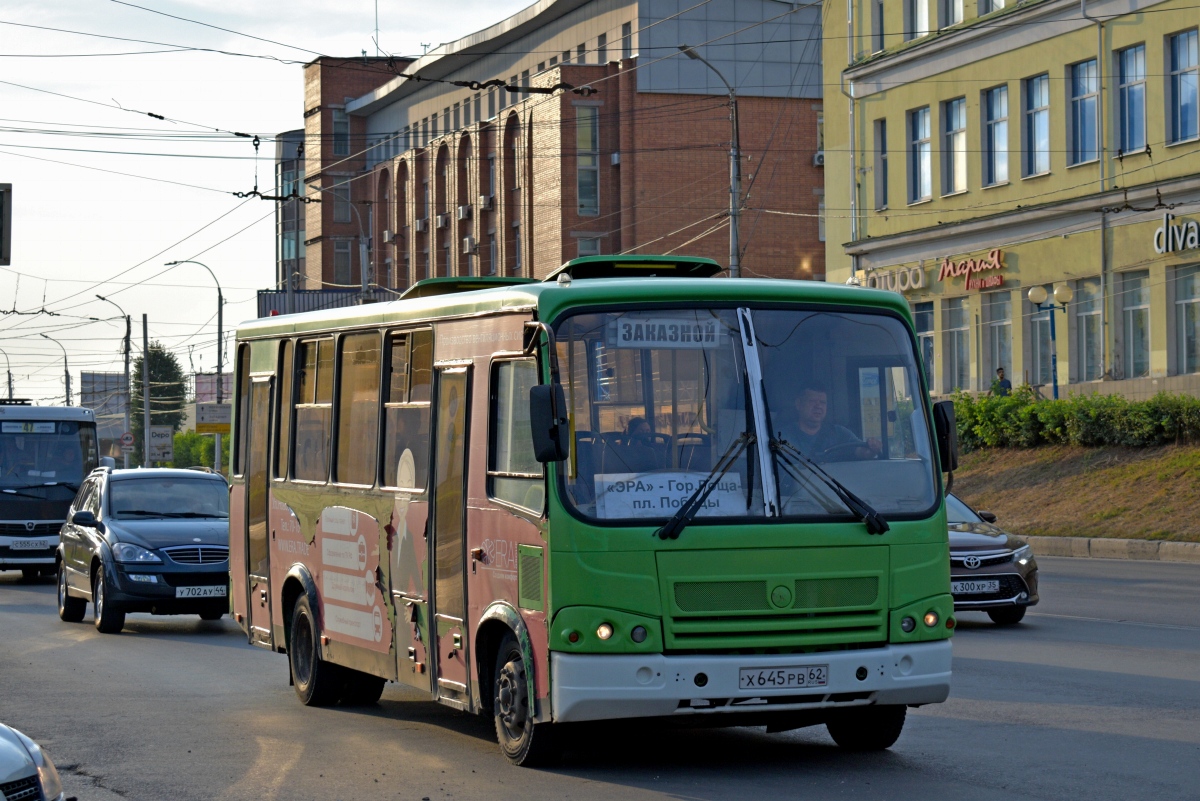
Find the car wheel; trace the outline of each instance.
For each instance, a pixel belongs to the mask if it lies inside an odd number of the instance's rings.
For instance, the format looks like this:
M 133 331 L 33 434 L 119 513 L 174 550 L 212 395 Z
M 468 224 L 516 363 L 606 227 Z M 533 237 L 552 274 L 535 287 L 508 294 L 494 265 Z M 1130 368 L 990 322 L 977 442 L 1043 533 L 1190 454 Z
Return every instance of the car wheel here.
M 515 765 L 532 767 L 554 763 L 558 758 L 560 743 L 551 724 L 534 722 L 532 715 L 532 704 L 528 692 L 527 674 L 523 654 L 515 637 L 509 634 L 502 641 L 498 650 L 493 682 L 493 713 L 498 743 L 506 758 Z
M 826 727 L 833 740 L 842 748 L 853 751 L 876 751 L 888 749 L 896 742 L 902 731 L 906 715 L 906 707 L 902 705 L 874 705 L 840 710 L 827 720 Z
M 1015 606 L 990 610 L 986 613 L 995 624 L 1005 626 L 1014 625 L 1020 623 L 1025 615 L 1026 611 L 1026 606 Z
M 349 706 L 368 706 L 376 704 L 380 698 L 386 683 L 385 679 L 359 671 L 341 668 L 344 675 L 340 698 L 341 704 Z
M 199 617 L 205 621 L 216 621 L 221 619 L 224 615 L 224 611 L 209 611 L 205 612 L 200 612 Z
M 60 619 L 66 622 L 79 622 L 83 620 L 86 610 L 86 600 L 69 596 L 65 565 L 59 564 L 57 580 L 58 588 L 58 612 Z
M 318 645 L 319 639 L 315 618 L 306 595 L 301 594 L 294 607 L 288 651 L 295 691 L 302 702 L 309 706 L 325 706 L 335 702 L 343 687 L 343 678 L 339 667 L 320 658 Z
M 113 605 L 107 598 L 109 590 L 102 565 L 97 571 L 93 581 L 93 609 L 95 628 L 102 633 L 119 633 L 123 628 L 125 620 L 125 613 Z

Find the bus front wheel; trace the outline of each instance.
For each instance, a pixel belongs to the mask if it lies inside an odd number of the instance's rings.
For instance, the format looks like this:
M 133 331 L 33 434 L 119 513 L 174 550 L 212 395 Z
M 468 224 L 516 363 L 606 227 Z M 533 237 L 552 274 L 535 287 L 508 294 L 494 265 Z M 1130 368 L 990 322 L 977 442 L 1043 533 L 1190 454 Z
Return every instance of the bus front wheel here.
M 343 679 L 339 667 L 322 659 L 319 652 L 319 635 L 314 615 L 306 595 L 302 594 L 297 600 L 293 611 L 288 652 L 296 692 L 301 701 L 307 706 L 325 706 L 335 703 L 343 687 Z
M 493 713 L 498 742 L 506 758 L 515 765 L 531 767 L 555 762 L 559 753 L 555 733 L 551 724 L 534 722 L 532 712 L 533 705 L 528 692 L 527 669 L 523 654 L 515 637 L 509 634 L 502 640 L 497 654 L 496 665 L 493 675 Z
M 875 705 L 839 710 L 826 721 L 827 730 L 834 741 L 842 748 L 853 751 L 877 751 L 889 749 L 900 736 L 906 718 L 906 707 L 902 705 Z

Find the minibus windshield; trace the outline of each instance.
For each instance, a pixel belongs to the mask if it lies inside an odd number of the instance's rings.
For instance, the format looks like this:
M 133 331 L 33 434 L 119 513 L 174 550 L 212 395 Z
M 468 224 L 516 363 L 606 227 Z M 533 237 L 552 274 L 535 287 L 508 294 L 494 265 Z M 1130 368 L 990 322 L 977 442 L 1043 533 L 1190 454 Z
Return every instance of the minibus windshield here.
M 636 310 L 575 314 L 555 327 L 573 442 L 564 470 L 567 499 L 585 518 L 646 524 L 671 518 L 717 464 L 733 459 L 695 515 L 695 519 L 775 516 L 806 519 L 854 517 L 836 486 L 846 489 L 886 517 L 928 515 L 935 505 L 937 483 L 928 423 L 911 334 L 900 318 L 891 315 L 835 309 L 640 308 Z

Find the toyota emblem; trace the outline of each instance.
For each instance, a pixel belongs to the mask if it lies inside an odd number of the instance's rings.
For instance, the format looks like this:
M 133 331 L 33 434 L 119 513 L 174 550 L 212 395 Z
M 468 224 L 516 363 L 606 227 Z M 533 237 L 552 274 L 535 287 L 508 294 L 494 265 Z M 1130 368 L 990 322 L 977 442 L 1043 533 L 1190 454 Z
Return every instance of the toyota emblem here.
M 26 529 L 29 531 L 33 531 L 35 527 L 35 524 L 31 521 L 27 521 L 25 524 Z
M 971 569 L 975 569 L 981 566 L 981 561 L 979 557 L 975 556 L 966 556 L 963 561 L 964 567 Z

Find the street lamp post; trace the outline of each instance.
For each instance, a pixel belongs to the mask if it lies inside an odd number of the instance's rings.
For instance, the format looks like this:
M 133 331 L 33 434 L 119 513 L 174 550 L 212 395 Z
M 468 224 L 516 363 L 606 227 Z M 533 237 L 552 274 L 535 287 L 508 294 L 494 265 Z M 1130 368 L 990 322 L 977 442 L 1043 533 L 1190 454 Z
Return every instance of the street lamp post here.
M 1060 310 L 1065 313 L 1068 303 L 1073 299 L 1073 291 L 1069 285 L 1064 283 L 1054 287 L 1053 294 L 1053 302 L 1047 304 L 1049 294 L 1043 286 L 1039 285 L 1030 288 L 1027 295 L 1030 302 L 1041 311 L 1048 308 L 1049 313 L 1051 348 L 1051 365 L 1053 396 L 1055 400 L 1059 399 L 1059 391 L 1057 369 L 1057 356 L 1055 312 Z
M 691 45 L 678 45 L 679 50 L 690 59 L 699 61 L 709 68 L 725 85 L 728 91 L 730 106 L 731 134 L 730 161 L 730 251 L 729 262 L 730 276 L 734 278 L 740 277 L 740 248 L 739 243 L 740 189 L 741 178 L 740 159 L 740 138 L 736 92 L 719 70 L 697 53 Z
M 124 405 L 124 432 L 131 431 L 130 411 L 131 395 L 130 372 L 131 336 L 131 319 L 116 302 L 97 294 L 97 298 L 103 301 L 114 305 L 125 319 L 126 329 L 124 340 L 124 379 L 126 394 Z M 123 450 L 123 468 L 128 469 L 130 460 L 129 451 Z
M 354 203 L 350 203 L 349 206 L 354 211 L 360 231 L 359 244 L 360 267 L 361 301 L 364 304 L 368 302 L 369 294 L 369 286 L 368 279 L 370 274 L 368 270 L 368 251 L 367 240 L 360 212 Z
M 8 399 L 13 400 L 13 385 L 11 368 L 11 364 L 8 355 L 2 350 L 0 350 L 0 354 L 5 356 L 7 371 L 7 383 Z
M 207 270 L 217 286 L 218 298 L 217 323 L 218 327 L 217 358 L 216 402 L 219 406 L 223 401 L 222 383 L 223 363 L 223 293 L 218 280 L 212 270 L 205 264 L 192 260 L 178 260 L 169 263 L 165 266 L 174 266 L 187 263 L 194 264 L 202 267 Z M 221 472 L 221 454 L 222 438 L 220 434 L 215 434 L 214 468 L 217 472 Z
M 64 363 L 65 390 L 66 406 L 72 406 L 71 389 L 71 385 L 68 361 L 67 353 L 65 347 L 56 340 L 41 332 L 40 336 L 59 345 L 63 351 Z

